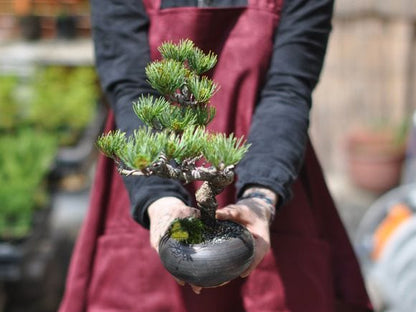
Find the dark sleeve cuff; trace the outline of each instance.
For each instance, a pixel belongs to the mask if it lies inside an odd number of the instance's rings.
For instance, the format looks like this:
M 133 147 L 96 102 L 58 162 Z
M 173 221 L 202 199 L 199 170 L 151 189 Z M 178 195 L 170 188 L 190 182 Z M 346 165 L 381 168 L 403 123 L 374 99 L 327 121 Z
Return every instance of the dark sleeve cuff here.
M 275 192 L 278 196 L 278 201 L 275 208 L 279 208 L 287 202 L 292 196 L 291 185 L 291 181 L 293 181 L 293 177 L 288 177 L 292 175 L 284 168 L 270 170 L 270 167 L 266 166 L 261 166 L 256 162 L 255 168 L 245 170 L 240 173 L 237 180 L 236 184 L 237 194 L 237 198 L 241 197 L 247 188 L 253 185 L 261 186 L 269 189 Z M 256 171 L 255 175 L 251 174 Z
M 187 205 L 191 206 L 192 202 L 189 194 L 180 182 L 155 176 L 149 177 L 135 177 L 132 176 L 128 177 L 123 177 L 124 182 L 128 191 L 131 203 L 131 213 L 135 221 L 142 225 L 143 227 L 148 228 L 150 227 L 150 221 L 147 212 L 148 207 L 155 201 L 163 197 L 175 197 L 181 200 Z
M 191 205 L 191 200 L 189 194 L 183 185 L 179 181 L 155 176 L 148 177 L 140 176 L 123 176 L 123 180 L 128 192 L 131 203 L 131 212 L 134 220 L 146 228 L 149 228 L 150 224 L 147 212 L 149 205 L 160 198 L 169 196 L 180 198 L 186 205 Z M 136 91 L 119 99 L 114 107 L 116 119 L 116 127 L 125 132 L 128 136 L 132 134 L 134 130 L 144 125 L 135 114 L 132 107 L 133 100 L 137 99 L 139 95 Z

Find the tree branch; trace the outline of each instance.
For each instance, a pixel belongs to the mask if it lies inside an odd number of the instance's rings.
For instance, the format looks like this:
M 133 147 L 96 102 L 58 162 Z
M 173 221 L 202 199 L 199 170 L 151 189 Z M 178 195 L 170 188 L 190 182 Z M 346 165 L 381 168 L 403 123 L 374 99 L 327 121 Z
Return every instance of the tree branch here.
M 214 167 L 207 168 L 203 167 L 175 167 L 166 162 L 163 158 L 149 167 L 142 170 L 128 169 L 120 167 L 118 170 L 120 174 L 127 176 L 148 176 L 155 175 L 166 178 L 176 179 L 183 182 L 188 183 L 195 181 L 207 181 L 211 184 L 222 188 L 232 183 L 234 179 L 234 167 L 233 165 L 225 167 L 223 170 L 219 170 Z

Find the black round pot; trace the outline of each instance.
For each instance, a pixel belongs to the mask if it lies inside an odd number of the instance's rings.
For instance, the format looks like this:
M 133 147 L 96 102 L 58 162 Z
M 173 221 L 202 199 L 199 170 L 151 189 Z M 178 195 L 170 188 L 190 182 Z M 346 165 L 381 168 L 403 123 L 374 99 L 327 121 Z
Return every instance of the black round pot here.
M 159 246 L 159 254 L 163 264 L 168 271 L 174 276 L 179 279 L 193 285 L 203 287 L 213 287 L 218 286 L 234 279 L 241 275 L 249 266 L 253 259 L 254 251 L 254 242 L 251 233 L 244 227 L 235 223 L 227 221 L 218 221 L 234 228 L 232 232 L 220 237 L 216 237 L 210 240 L 200 244 L 186 244 L 173 239 L 166 235 L 161 240 Z

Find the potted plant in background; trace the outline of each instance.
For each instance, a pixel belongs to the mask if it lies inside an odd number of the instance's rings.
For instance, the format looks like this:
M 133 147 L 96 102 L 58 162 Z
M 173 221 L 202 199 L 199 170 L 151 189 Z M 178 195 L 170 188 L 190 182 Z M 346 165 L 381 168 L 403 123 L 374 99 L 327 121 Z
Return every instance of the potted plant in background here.
M 56 305 L 53 301 L 61 290 L 60 280 L 65 271 L 57 259 L 65 259 L 61 251 L 68 251 L 62 246 L 65 241 L 58 239 L 51 226 L 57 208 L 55 198 L 57 193 L 71 195 L 88 187 L 89 167 L 95 159 L 94 141 L 101 131 L 104 111 L 98 110 L 97 100 L 99 95 L 94 71 L 92 67 L 76 67 L 43 65 L 37 69 L 34 76 L 23 77 L 13 72 L 0 75 L 0 176 L 2 183 L 0 190 L 0 285 L 4 286 L 6 297 L 6 311 L 56 311 Z M 76 169 L 76 179 L 72 178 Z M 52 304 L 55 308 L 47 309 Z
M 18 16 L 21 34 L 24 39 L 29 41 L 36 40 L 40 39 L 42 35 L 42 31 L 41 18 L 36 12 L 35 8 L 35 4 L 33 0 L 14 0 L 14 7 L 16 15 Z
M 97 99 L 98 95 L 95 71 L 90 67 L 76 67 L 52 66 L 39 67 L 33 78 L 33 82 L 30 86 L 32 92 L 27 114 L 30 122 L 36 127 L 49 132 L 53 132 L 57 134 L 61 146 L 70 146 L 76 144 L 85 128 L 93 118 L 97 108 Z
M 217 286 L 237 277 L 248 268 L 253 256 L 253 238 L 246 228 L 232 222 L 215 220 L 217 205 L 215 196 L 234 180 L 234 167 L 242 158 L 249 146 L 240 139 L 220 133 L 208 133 L 205 127 L 215 117 L 215 108 L 209 105 L 209 101 L 218 88 L 214 82 L 202 74 L 214 67 L 217 57 L 211 53 L 206 54 L 189 40 L 184 40 L 177 44 L 167 42 L 158 47 L 163 59 L 150 63 L 146 68 L 146 74 L 150 85 L 162 95 L 159 99 L 152 96 L 142 96 L 133 106 L 135 113 L 149 127 L 137 129 L 129 139 L 123 132 L 117 130 L 101 136 L 97 142 L 98 147 L 118 164 L 120 173 L 125 175 L 150 176 L 155 175 L 184 182 L 203 181 L 202 185 L 195 194 L 197 205 L 201 213 L 201 218 L 176 219 L 160 242 L 159 253 L 163 264 L 170 273 L 181 280 L 203 287 Z
M 59 156 L 64 146 L 76 146 L 83 132 L 93 122 L 97 107 L 97 95 L 96 76 L 94 71 L 91 67 L 69 68 L 58 66 L 47 66 L 38 69 L 33 80 L 21 80 L 16 74 L 0 75 L 0 176 L 2 183 L 0 191 L 0 241 L 4 243 L 20 244 L 37 232 L 45 230 L 49 205 L 48 198 L 53 173 L 62 169 Z M 92 150 L 91 146 L 101 128 L 101 124 L 83 145 Z M 77 161 L 85 161 L 87 154 L 76 150 Z M 25 252 L 18 251 L 22 256 Z
M 395 126 L 387 122 L 381 122 L 370 126 L 353 128 L 348 134 L 347 139 L 348 173 L 353 183 L 359 187 L 365 190 L 376 193 L 382 193 L 397 185 L 400 181 L 403 162 L 405 157 L 407 130 L 407 121 Z
M 27 117 L 30 123 L 36 128 L 51 133 L 55 133 L 58 139 L 59 147 L 55 160 L 55 166 L 52 176 L 61 188 L 72 191 L 81 189 L 88 184 L 88 168 L 95 154 L 93 143 L 101 130 L 105 115 L 102 105 L 98 105 L 99 94 L 96 76 L 94 69 L 90 67 L 67 67 L 53 65 L 55 66 L 45 66 L 38 69 L 30 86 L 31 94 Z
M 0 132 L 8 131 L 14 127 L 18 121 L 20 112 L 18 103 L 14 95 L 14 93 L 18 84 L 18 80 L 16 76 L 12 75 L 1 75 L 0 78 Z
M 74 39 L 77 35 L 77 23 L 78 25 L 77 17 L 73 13 L 73 8 L 76 2 L 69 0 L 61 0 L 57 2 L 59 7 L 59 12 L 56 18 L 56 26 L 57 34 L 58 38 L 65 39 Z
M 0 191 L 0 280 L 15 280 L 21 277 L 21 263 L 30 250 L 37 247 L 37 237 L 47 231 L 47 217 L 49 213 L 48 186 L 48 174 L 52 167 L 57 148 L 57 140 L 54 134 L 36 130 L 29 126 L 25 117 L 25 107 L 17 98 L 19 80 L 17 76 L 11 74 L 0 76 L 0 177 L 2 184 Z
M 47 185 L 46 176 L 52 165 L 56 150 L 56 141 L 53 135 L 35 132 L 29 129 L 20 129 L 15 133 L 0 136 L 0 178 L 2 182 L 2 186 L 0 190 L 0 239 L 3 241 L 19 241 L 33 234 L 34 211 L 47 207 Z

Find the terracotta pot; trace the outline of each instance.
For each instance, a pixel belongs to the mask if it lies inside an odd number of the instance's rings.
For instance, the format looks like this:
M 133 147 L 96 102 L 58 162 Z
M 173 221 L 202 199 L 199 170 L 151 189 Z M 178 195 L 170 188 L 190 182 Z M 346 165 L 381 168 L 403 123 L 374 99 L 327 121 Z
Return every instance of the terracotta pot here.
M 238 229 L 238 234 L 224 238 L 218 237 L 210 241 L 199 244 L 184 244 L 166 236 L 161 239 L 159 246 L 159 254 L 163 264 L 168 271 L 178 279 L 197 286 L 206 287 L 214 287 L 223 284 L 240 276 L 249 266 L 253 259 L 254 245 L 253 237 L 249 231 L 242 226 L 232 222 L 222 221 L 232 225 Z
M 347 143 L 348 163 L 349 176 L 354 184 L 363 189 L 377 193 L 382 193 L 390 189 L 399 183 L 402 170 L 402 166 L 405 155 L 405 148 L 404 144 L 398 144 L 391 133 L 385 132 L 370 132 L 362 130 L 353 132 L 349 134 Z

